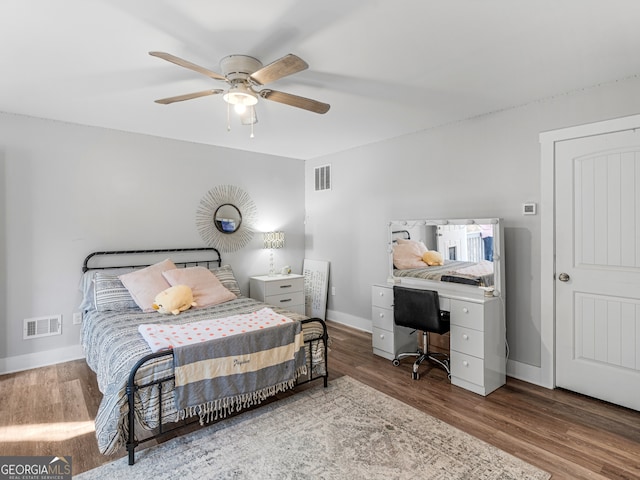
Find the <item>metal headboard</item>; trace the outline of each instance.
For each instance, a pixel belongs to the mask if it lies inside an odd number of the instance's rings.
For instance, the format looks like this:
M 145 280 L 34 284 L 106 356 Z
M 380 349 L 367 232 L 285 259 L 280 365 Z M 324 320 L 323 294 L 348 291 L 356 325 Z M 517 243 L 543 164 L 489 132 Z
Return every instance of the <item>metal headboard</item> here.
M 399 230 L 397 231 L 392 231 L 392 238 L 394 242 L 396 239 L 395 235 L 399 234 L 403 234 L 403 235 L 407 241 L 411 239 L 409 230 Z
M 151 250 L 131 250 L 109 251 L 94 252 L 90 254 L 84 259 L 82 271 L 121 268 L 132 268 L 145 267 L 161 261 L 170 256 L 172 261 L 178 266 L 182 267 L 191 266 L 204 266 L 208 268 L 214 266 L 221 267 L 221 258 L 220 253 L 216 248 L 208 247 L 199 247 L 197 248 L 155 249 Z

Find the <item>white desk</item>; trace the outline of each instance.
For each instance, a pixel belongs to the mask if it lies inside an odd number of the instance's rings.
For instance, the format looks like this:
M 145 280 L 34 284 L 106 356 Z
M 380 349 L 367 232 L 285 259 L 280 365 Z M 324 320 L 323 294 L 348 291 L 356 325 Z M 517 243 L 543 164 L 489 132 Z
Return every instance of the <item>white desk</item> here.
M 413 288 L 438 289 L 441 310 L 450 311 L 450 358 L 451 380 L 453 384 L 482 395 L 487 395 L 504 384 L 506 380 L 506 363 L 505 324 L 502 312 L 502 301 L 498 297 L 470 296 L 450 291 L 445 287 L 421 287 L 414 285 L 406 285 Z M 372 286 L 372 332 L 373 352 L 392 361 L 399 353 L 417 350 L 417 334 L 410 335 L 411 329 L 395 326 L 393 319 L 393 284 L 377 284 Z

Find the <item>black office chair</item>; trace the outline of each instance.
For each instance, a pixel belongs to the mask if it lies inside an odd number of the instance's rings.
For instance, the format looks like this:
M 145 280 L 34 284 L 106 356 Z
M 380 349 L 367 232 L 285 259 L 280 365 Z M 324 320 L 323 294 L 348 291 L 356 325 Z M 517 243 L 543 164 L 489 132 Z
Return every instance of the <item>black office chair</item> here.
M 438 291 L 409 288 L 395 285 L 393 289 L 394 293 L 394 321 L 396 325 L 423 331 L 423 347 L 415 352 L 399 353 L 393 361 L 393 365 L 398 366 L 401 359 L 410 356 L 418 356 L 413 365 L 412 377 L 415 381 L 419 378 L 418 369 L 421 363 L 427 360 L 434 362 L 446 370 L 450 379 L 449 356 L 443 353 L 429 351 L 428 333 L 444 334 L 450 330 L 450 317 L 449 312 L 440 310 Z

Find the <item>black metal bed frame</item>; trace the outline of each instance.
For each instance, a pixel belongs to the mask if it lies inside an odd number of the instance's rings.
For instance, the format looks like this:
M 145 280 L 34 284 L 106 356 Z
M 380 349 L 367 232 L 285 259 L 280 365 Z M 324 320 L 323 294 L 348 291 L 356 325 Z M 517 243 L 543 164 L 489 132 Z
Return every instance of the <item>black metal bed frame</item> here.
M 136 375 L 139 369 L 149 362 L 165 357 L 173 356 L 173 350 L 165 350 L 149 354 L 141 358 L 130 371 L 126 390 L 128 402 L 128 429 L 126 445 L 129 466 L 135 464 L 135 449 L 142 443 L 159 438 L 169 433 L 178 431 L 197 421 L 199 417 L 194 417 L 189 421 L 183 421 L 177 426 L 166 428 L 162 420 L 162 399 L 163 385 L 172 382 L 176 378 L 172 375 L 146 383 L 140 384 L 136 383 Z M 127 255 L 128 256 L 143 256 L 176 253 L 183 253 L 194 256 L 191 260 L 174 262 L 178 266 L 185 267 L 191 265 L 211 267 L 211 265 L 221 266 L 221 258 L 218 249 L 207 247 L 197 248 L 186 248 L 143 250 L 128 250 L 93 252 L 85 258 L 82 269 L 84 273 L 90 270 L 146 267 L 152 263 L 141 263 L 137 262 L 132 265 L 100 266 L 90 266 L 91 261 L 104 257 Z M 322 379 L 325 389 L 328 385 L 328 336 L 326 322 L 318 317 L 301 320 L 302 324 L 316 322 L 322 326 L 322 335 L 316 338 L 305 340 L 305 346 L 309 352 L 306 356 L 307 362 L 307 372 L 306 379 L 296 381 L 296 386 Z M 135 435 L 135 394 L 141 389 L 158 387 L 158 403 L 159 407 L 157 432 L 138 441 Z M 324 374 L 313 374 L 313 362 L 312 347 L 320 345 L 324 350 Z
M 400 233 L 404 235 L 406 237 L 405 239 L 409 240 L 411 239 L 410 232 L 407 230 L 399 230 L 395 231 L 392 231 L 392 237 L 393 239 L 393 235 L 400 234 Z M 394 240 L 395 242 L 395 239 Z
M 214 264 L 220 267 L 222 262 L 220 253 L 216 248 L 208 247 L 196 247 L 191 248 L 154 249 L 136 250 L 99 251 L 91 253 L 84 259 L 83 264 L 82 271 L 105 269 L 121 269 L 146 267 L 152 264 L 150 261 L 137 262 L 132 264 L 102 265 L 96 265 L 90 266 L 91 261 L 98 261 L 99 258 L 125 256 L 132 258 L 147 258 L 152 255 L 159 259 L 160 254 L 164 255 L 174 253 L 185 253 L 192 257 L 187 261 L 173 261 L 177 266 L 202 265 L 210 267 Z

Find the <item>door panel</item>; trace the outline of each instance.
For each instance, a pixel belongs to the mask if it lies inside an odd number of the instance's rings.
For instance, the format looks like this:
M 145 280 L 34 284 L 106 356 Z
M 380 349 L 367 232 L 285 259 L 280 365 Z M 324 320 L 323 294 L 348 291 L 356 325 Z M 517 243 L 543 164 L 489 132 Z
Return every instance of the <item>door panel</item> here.
M 640 137 L 635 130 L 557 142 L 556 148 L 556 385 L 635 409 L 640 410 Z
M 465 225 L 437 225 L 437 233 L 438 241 L 437 250 L 443 254 L 444 259 L 451 260 L 467 260 L 467 233 Z

